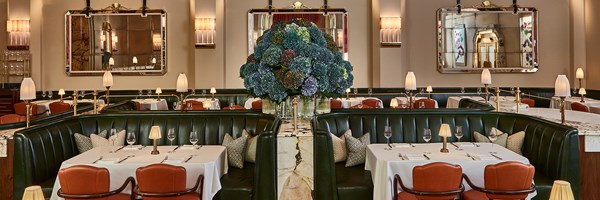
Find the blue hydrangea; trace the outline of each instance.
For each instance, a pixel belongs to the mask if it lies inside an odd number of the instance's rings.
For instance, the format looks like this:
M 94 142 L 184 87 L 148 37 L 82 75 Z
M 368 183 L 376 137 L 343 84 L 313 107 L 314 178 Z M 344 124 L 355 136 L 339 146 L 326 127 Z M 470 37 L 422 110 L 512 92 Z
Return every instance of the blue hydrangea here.
M 320 92 L 329 92 L 333 91 L 331 90 L 329 77 L 325 75 L 326 76 L 317 76 L 318 90 Z
M 257 71 L 258 67 L 256 63 L 249 63 L 242 65 L 240 72 L 240 77 L 244 78 L 245 77 Z
M 328 66 L 327 64 L 320 61 L 313 61 L 312 70 L 312 75 L 313 73 L 315 77 L 318 77 L 327 76 Z
M 298 49 L 305 44 L 298 35 L 294 32 L 286 32 L 284 35 L 283 45 L 285 49 L 292 49 L 298 52 Z
M 269 65 L 270 66 L 277 66 L 279 62 L 281 55 L 283 51 L 279 46 L 275 45 L 271 45 L 263 54 L 261 62 L 263 62 Z
M 317 91 L 318 89 L 318 83 L 316 78 L 312 76 L 309 76 L 303 83 L 301 91 L 302 95 L 306 96 L 310 96 L 314 95 Z
M 311 67 L 311 62 L 310 58 L 305 57 L 301 56 L 297 56 L 297 57 L 293 59 L 289 67 L 290 70 L 297 70 L 301 72 L 306 76 L 303 77 L 308 77 L 312 70 L 311 71 L 312 65 Z
M 281 84 L 275 83 L 271 89 L 269 94 L 269 98 L 272 100 L 279 102 L 286 98 L 288 96 L 285 89 Z
M 269 43 L 265 42 L 259 42 L 255 48 L 254 53 L 255 59 L 259 61 L 263 58 L 262 57 L 263 54 L 269 47 L 270 46 Z
M 310 33 L 310 38 L 312 42 L 322 47 L 327 47 L 327 43 L 322 31 L 320 30 L 315 26 L 312 26 L 308 28 L 308 29 Z

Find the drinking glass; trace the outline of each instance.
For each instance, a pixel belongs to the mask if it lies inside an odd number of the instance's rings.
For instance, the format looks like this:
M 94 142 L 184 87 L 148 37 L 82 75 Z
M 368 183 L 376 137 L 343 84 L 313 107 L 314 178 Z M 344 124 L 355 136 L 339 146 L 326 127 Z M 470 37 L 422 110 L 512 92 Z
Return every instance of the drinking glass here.
M 229 108 L 230 110 L 234 110 L 235 109 L 234 106 L 236 104 L 232 103 L 229 103 Z
M 193 110 L 193 106 L 191 102 L 187 102 L 186 109 L 184 110 Z
M 41 94 L 41 95 L 44 99 L 46 96 L 46 92 L 44 89 Z
M 355 87 L 353 91 L 354 95 L 356 96 L 358 93 L 358 89 Z
M 463 87 L 461 87 L 461 93 L 465 93 L 465 88 Z
M 147 91 L 147 96 L 151 96 L 152 94 L 152 90 L 150 89 L 148 90 Z
M 202 91 L 202 96 L 204 97 L 206 94 L 206 90 L 204 88 Z
M 172 144 L 176 137 L 175 133 L 174 128 L 171 128 L 168 131 L 167 138 L 170 142 L 172 147 Z
M 112 128 L 110 131 L 109 137 L 111 141 L 112 146 L 114 146 L 116 139 L 117 138 L 112 136 L 115 136 L 117 134 L 116 129 Z
M 192 89 L 191 92 L 192 97 L 193 96 L 196 95 L 195 89 Z
M 80 93 L 80 97 L 83 99 L 85 96 L 85 92 L 86 94 L 85 90 L 81 90 Z
M 423 102 L 419 102 L 419 108 L 425 108 L 425 103 Z
M 498 136 L 495 131 L 491 131 L 488 137 L 491 142 L 491 146 L 492 146 L 490 153 L 492 154 L 496 154 L 497 153 L 493 151 L 494 142 L 497 140 Z
M 372 88 L 368 88 L 368 95 L 371 96 L 372 94 Z
M 51 99 L 53 95 L 53 92 L 52 91 L 48 91 L 48 98 Z
M 136 142 L 136 138 L 134 133 L 132 132 L 128 132 L 127 139 L 128 140 L 126 140 L 129 145 L 129 148 L 133 148 L 132 145 Z
M 482 93 L 482 89 L 481 88 L 477 88 L 477 94 L 481 94 Z
M 456 126 L 456 133 L 455 135 L 458 139 L 459 144 L 460 142 L 460 141 L 463 136 L 462 130 L 462 126 Z M 461 150 L 463 149 L 459 146 L 455 149 L 457 150 Z
M 431 129 L 425 128 L 424 131 L 423 138 L 426 142 L 427 144 L 432 138 L 432 136 Z
M 138 95 L 141 96 L 143 95 L 143 91 L 141 88 L 138 92 Z
M 192 145 L 193 145 L 194 149 L 196 148 L 196 144 L 198 141 L 197 133 L 196 131 L 192 131 L 190 132 L 190 136 L 189 140 Z
M 385 126 L 384 133 L 384 137 L 386 137 L 388 146 L 390 148 L 386 148 L 386 150 L 391 150 L 392 148 L 392 147 L 390 143 L 390 139 L 392 135 L 392 133 L 391 126 Z

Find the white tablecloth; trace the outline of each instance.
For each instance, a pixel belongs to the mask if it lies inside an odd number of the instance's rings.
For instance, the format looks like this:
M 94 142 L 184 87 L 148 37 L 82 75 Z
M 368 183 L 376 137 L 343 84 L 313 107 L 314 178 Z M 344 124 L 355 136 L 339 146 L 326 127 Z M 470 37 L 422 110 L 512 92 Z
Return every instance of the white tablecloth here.
M 160 101 L 156 99 L 152 98 L 154 99 L 135 99 L 131 100 L 140 103 L 140 110 L 169 110 L 168 107 L 167 101 L 164 99 L 160 99 Z
M 585 103 L 582 103 L 590 108 L 590 112 L 600 114 L 600 100 L 592 99 L 588 98 L 584 98 Z M 565 98 L 565 109 L 570 110 L 572 110 L 571 105 L 571 103 L 575 102 L 579 102 L 579 104 L 581 99 L 580 97 L 576 97 L 572 96 L 574 97 L 569 97 Z M 553 97 L 550 106 L 550 108 L 556 108 L 556 109 L 560 108 L 560 98 L 558 97 Z
M 408 106 L 408 101 L 409 101 L 407 97 L 395 97 L 390 101 L 390 105 L 392 101 L 397 101 L 397 102 L 399 106 L 404 104 Z M 413 97 L 414 102 L 415 101 L 421 99 L 427 99 L 427 97 Z M 431 99 L 435 101 L 435 108 L 439 108 L 438 103 L 435 99 Z
M 221 108 L 219 99 L 215 98 L 214 100 L 211 98 L 189 98 L 185 101 L 192 100 L 202 102 L 204 107 L 210 110 L 220 110 Z M 179 110 L 180 110 L 179 104 L 176 109 Z M 206 106 L 209 105 L 211 106 Z
M 596 135 L 600 134 L 600 115 L 592 113 L 582 112 L 569 110 L 565 110 L 565 120 L 567 125 L 574 127 L 578 129 L 580 135 Z M 529 108 L 520 111 L 520 114 L 522 114 L 540 117 L 557 123 L 561 123 L 561 114 L 559 109 L 543 108 Z
M 407 146 L 390 150 L 383 150 L 388 146 L 385 144 L 372 144 L 367 146 L 367 153 L 365 165 L 365 169 L 371 171 L 374 186 L 373 199 L 383 200 L 386 199 L 392 199 L 393 179 L 395 174 L 399 174 L 405 186 L 409 188 L 413 187 L 412 171 L 415 166 L 419 166 L 434 162 L 446 162 L 460 165 L 464 174 L 468 176 L 475 185 L 484 187 L 484 170 L 485 166 L 507 161 L 514 161 L 529 164 L 528 159 L 496 144 L 492 149 L 491 143 L 478 143 L 481 147 L 469 146 L 463 146 L 461 151 L 455 149 L 454 145 L 448 144 L 449 153 L 442 153 L 439 151 L 442 147 L 442 143 L 432 143 L 428 144 L 414 144 L 414 147 Z M 493 159 L 487 160 L 474 160 L 466 154 L 488 155 L 491 150 L 504 160 Z M 431 160 L 426 159 L 412 160 L 403 160 L 398 154 L 423 155 L 426 152 L 432 152 L 428 156 Z M 466 191 L 471 189 L 466 182 L 462 180 Z M 534 197 L 537 193 L 531 193 L 528 198 Z
M 499 101 L 500 107 L 500 111 L 512 112 L 518 110 L 516 109 L 517 107 L 516 98 L 512 96 L 500 96 Z M 452 96 L 448 98 L 447 103 L 447 108 L 457 108 L 459 107 L 459 103 L 461 99 L 466 98 L 471 99 L 482 102 L 486 102 L 484 98 L 479 96 Z M 492 107 L 496 107 L 495 98 L 496 97 L 490 97 L 489 101 L 488 102 Z M 526 104 L 520 103 L 519 106 L 521 111 L 530 107 Z
M 167 155 L 168 157 L 181 160 L 177 161 L 166 161 L 165 163 L 173 165 L 185 167 L 187 172 L 186 183 L 186 188 L 192 188 L 195 184 L 199 175 L 204 175 L 203 194 L 202 199 L 212 199 L 215 194 L 221 189 L 220 179 L 222 175 L 227 173 L 228 168 L 226 151 L 224 146 L 212 145 L 204 145 L 200 149 L 196 150 L 180 148 L 173 153 L 167 153 L 168 151 L 173 150 L 176 146 L 159 146 L 160 155 L 151 155 L 152 147 L 148 146 L 140 150 L 134 149 L 132 150 L 125 148 L 115 153 L 108 153 L 112 150 L 115 150 L 120 147 L 113 146 L 103 147 L 98 147 L 69 159 L 62 163 L 60 169 L 67 168 L 74 165 L 86 165 L 107 168 L 110 174 L 110 190 L 114 190 L 120 187 L 129 176 L 136 178 L 135 173 L 137 168 L 153 164 L 160 163 Z M 119 158 L 121 159 L 131 155 L 135 156 L 125 160 L 121 164 L 100 162 L 93 164 L 92 163 L 103 155 L 103 159 Z M 57 196 L 57 192 L 60 187 L 58 176 L 53 187 L 51 200 L 62 199 Z M 183 163 L 181 158 L 186 158 L 191 155 L 195 155 L 187 163 Z M 123 191 L 127 193 L 131 190 L 130 185 Z
M 370 99 L 376 99 L 380 101 L 380 107 L 378 108 L 383 108 L 383 104 L 381 100 L 377 98 L 373 97 L 357 97 L 353 98 L 348 98 L 350 99 L 344 98 L 343 98 L 338 99 L 342 101 L 342 107 L 345 108 L 349 108 L 355 105 L 361 104 L 363 100 Z

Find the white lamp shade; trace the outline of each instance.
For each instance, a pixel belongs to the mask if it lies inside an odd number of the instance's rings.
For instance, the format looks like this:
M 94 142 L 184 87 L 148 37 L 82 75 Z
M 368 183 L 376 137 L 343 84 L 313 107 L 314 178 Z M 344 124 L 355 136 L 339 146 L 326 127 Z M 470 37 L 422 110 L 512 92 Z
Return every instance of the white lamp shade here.
M 161 138 L 161 134 L 160 127 L 158 126 L 152 126 L 149 134 L 149 139 L 159 139 Z
M 416 90 L 416 78 L 413 72 L 408 72 L 405 79 L 405 89 L 408 90 Z
M 162 92 L 162 90 L 159 86 L 157 89 L 156 87 L 156 92 L 157 94 L 161 94 Z
M 103 76 L 103 86 L 106 87 L 112 87 L 113 85 L 113 77 L 111 72 L 109 71 L 105 71 L 104 75 Z
M 177 79 L 177 84 L 176 91 L 179 92 L 187 92 L 188 88 L 188 82 L 187 77 L 184 73 L 180 73 Z
M 349 89 L 348 87 L 345 91 L 346 93 L 350 93 L 351 91 L 350 87 Z
M 59 89 L 58 94 L 59 95 L 65 95 L 65 90 L 63 89 Z
M 137 64 L 138 62 L 138 61 L 137 57 L 134 56 L 132 60 L 133 64 Z
M 432 86 L 427 86 L 426 91 L 427 92 L 433 92 Z
M 151 62 L 152 64 L 156 64 L 156 58 L 152 58 Z
M 584 77 L 584 72 L 582 68 L 578 68 L 576 71 L 576 78 L 579 79 L 584 79 L 585 75 Z
M 450 127 L 448 124 L 442 124 L 439 131 L 439 136 L 444 137 L 451 137 L 452 135 Z
M 33 185 L 35 186 L 30 186 L 26 188 L 25 189 L 23 195 L 23 200 L 45 200 L 41 187 L 37 185 Z
M 481 78 L 481 84 L 485 84 L 489 85 L 492 84 L 491 74 L 490 73 L 489 69 L 485 69 L 482 71 Z
M 586 95 L 587 93 L 586 94 L 586 89 L 584 88 L 580 88 L 578 94 L 582 95 Z
M 570 91 L 570 84 L 568 78 L 567 79 L 566 75 L 558 75 L 558 76 L 555 82 L 555 96 L 562 97 L 569 97 L 571 96 Z
M 23 100 L 31 100 L 36 99 L 36 91 L 35 84 L 31 78 L 24 78 L 21 84 L 20 89 L 20 99 Z
M 210 90 L 211 95 L 212 94 L 215 94 L 216 92 L 216 90 L 213 86 Z
M 549 200 L 574 200 L 574 196 L 569 182 L 564 181 L 560 180 L 555 180 L 553 185 L 552 188 Z
M 394 98 L 392 99 L 391 99 L 390 103 L 390 107 L 398 107 L 398 100 Z
M 115 64 L 115 62 L 113 58 L 111 58 L 113 57 L 109 58 L 109 64 L 110 66 L 114 66 Z

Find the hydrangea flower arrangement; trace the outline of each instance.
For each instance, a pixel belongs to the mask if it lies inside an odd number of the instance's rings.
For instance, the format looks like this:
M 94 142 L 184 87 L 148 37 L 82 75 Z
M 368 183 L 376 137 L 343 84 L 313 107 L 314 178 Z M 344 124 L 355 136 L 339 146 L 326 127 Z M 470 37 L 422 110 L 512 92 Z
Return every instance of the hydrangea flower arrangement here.
M 240 67 L 240 77 L 244 79 L 244 86 L 252 96 L 270 99 L 279 102 L 290 96 L 298 95 L 309 96 L 317 94 L 329 97 L 338 97 L 343 95 L 346 89 L 353 84 L 352 66 L 349 62 L 342 59 L 342 55 L 332 37 L 324 33 L 312 22 L 302 19 L 296 19 L 287 22 L 275 24 L 260 37 L 258 38 L 254 53 L 248 57 L 247 63 Z

